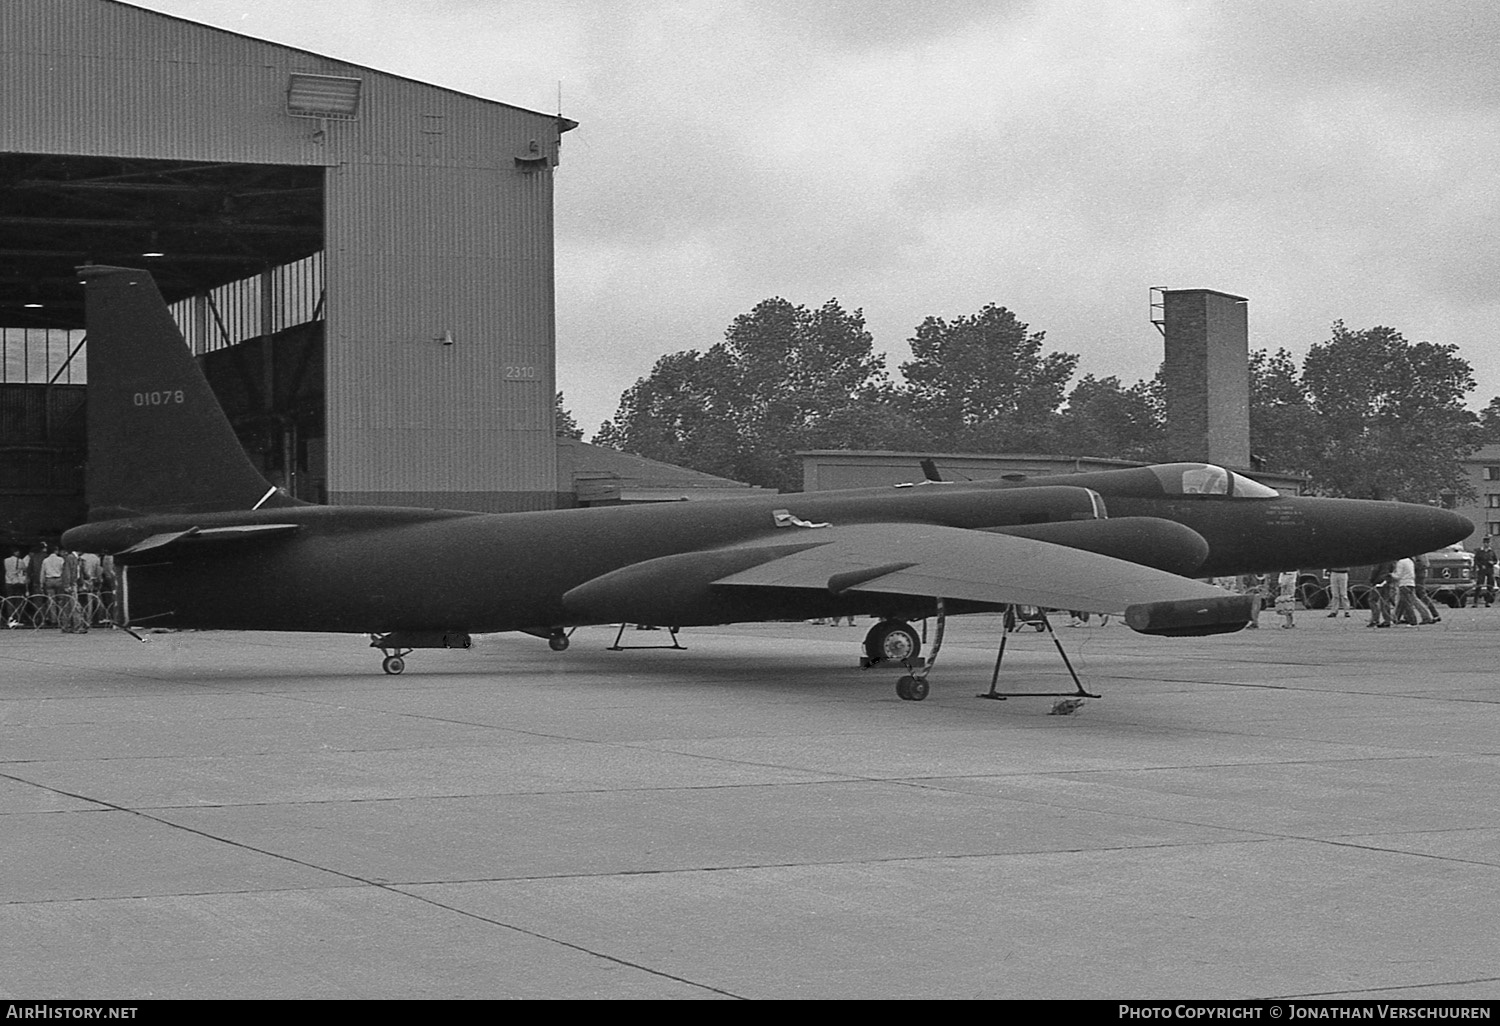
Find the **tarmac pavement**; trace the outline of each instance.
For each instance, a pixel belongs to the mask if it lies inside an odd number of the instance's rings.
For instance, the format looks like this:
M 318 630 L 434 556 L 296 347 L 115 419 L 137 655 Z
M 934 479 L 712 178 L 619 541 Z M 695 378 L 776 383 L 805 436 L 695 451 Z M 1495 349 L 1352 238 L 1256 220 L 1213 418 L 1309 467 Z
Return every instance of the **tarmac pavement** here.
M 863 629 L 788 623 L 683 631 L 685 650 L 606 651 L 614 629 L 580 629 L 565 654 L 523 635 L 480 636 L 472 652 L 415 651 L 403 676 L 386 676 L 362 637 L 247 633 L 159 633 L 142 645 L 121 632 L 0 631 L 0 998 L 560 997 L 809 998 L 1500 998 L 1500 609 L 1447 610 L 1438 626 L 1367 631 L 1362 621 L 1301 612 L 1289 631 L 1268 610 L 1258 631 L 1205 639 L 1147 639 L 1118 624 L 1057 631 L 1095 699 L 1070 715 L 1049 715 L 1055 699 L 976 700 L 988 686 L 999 635 L 996 617 L 954 618 L 925 703 L 897 699 L 894 671 L 855 667 Z M 1072 690 L 1048 637 L 1024 630 L 1008 640 L 1000 690 Z M 660 643 L 666 633 L 626 631 L 625 643 Z

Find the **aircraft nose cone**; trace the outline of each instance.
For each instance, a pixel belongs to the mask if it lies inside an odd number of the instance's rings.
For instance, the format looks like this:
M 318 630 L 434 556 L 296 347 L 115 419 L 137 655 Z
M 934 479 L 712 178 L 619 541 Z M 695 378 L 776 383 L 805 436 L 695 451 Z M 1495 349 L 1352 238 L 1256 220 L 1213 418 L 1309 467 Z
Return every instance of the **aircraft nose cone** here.
M 1441 536 L 1449 539 L 1430 546 L 1429 551 L 1464 540 L 1476 530 L 1476 526 L 1467 518 L 1447 509 L 1431 508 L 1433 537 Z
M 1298 508 L 1305 510 L 1307 531 L 1296 539 L 1286 538 L 1286 548 L 1300 551 L 1303 565 L 1362 565 L 1435 551 L 1461 541 L 1474 532 L 1474 525 L 1466 518 L 1446 509 L 1409 503 L 1346 499 L 1307 499 Z
M 1429 506 L 1393 502 L 1387 514 L 1382 515 L 1388 536 L 1399 537 L 1403 542 L 1402 548 L 1410 555 L 1437 550 L 1461 541 L 1474 532 L 1474 524 L 1466 518 L 1450 510 Z

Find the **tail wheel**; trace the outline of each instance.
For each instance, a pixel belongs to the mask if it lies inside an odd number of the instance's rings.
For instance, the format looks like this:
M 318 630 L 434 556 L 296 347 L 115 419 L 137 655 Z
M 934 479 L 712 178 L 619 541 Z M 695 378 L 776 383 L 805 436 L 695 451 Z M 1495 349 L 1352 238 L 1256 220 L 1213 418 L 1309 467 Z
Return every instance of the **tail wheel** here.
M 912 701 L 922 701 L 926 699 L 931 688 L 925 677 L 903 676 L 898 680 L 896 688 L 898 696 L 903 700 Z
M 404 660 L 401 656 L 392 655 L 386 657 L 382 663 L 382 668 L 386 674 L 397 675 L 402 673 L 405 667 Z
M 920 636 L 906 621 L 886 620 L 878 623 L 869 631 L 864 642 L 866 658 L 873 665 L 883 663 L 908 663 L 916 660 L 921 648 Z

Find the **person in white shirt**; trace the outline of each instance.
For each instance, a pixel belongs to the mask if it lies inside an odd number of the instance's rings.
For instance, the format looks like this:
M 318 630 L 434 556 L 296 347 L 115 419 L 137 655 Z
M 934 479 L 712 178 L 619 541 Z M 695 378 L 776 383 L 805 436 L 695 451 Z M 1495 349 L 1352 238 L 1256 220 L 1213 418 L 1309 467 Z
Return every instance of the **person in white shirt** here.
M 23 548 L 15 547 L 12 552 L 4 561 L 4 593 L 6 597 L 24 597 L 27 593 L 30 562 Z
M 62 609 L 61 601 L 65 593 L 64 576 L 66 561 L 57 549 L 50 547 L 41 562 L 41 577 L 42 593 L 48 599 L 46 613 L 47 622 L 56 626 L 58 615 Z
M 1396 611 L 1393 618 L 1396 623 L 1414 626 L 1419 624 L 1429 624 L 1434 622 L 1433 617 L 1426 610 L 1421 608 L 1415 597 L 1416 574 L 1414 560 L 1410 558 L 1402 558 L 1396 562 L 1393 574 L 1397 589 Z
M 30 561 L 23 548 L 17 546 L 4 560 L 4 612 L 2 618 L 5 626 L 12 629 L 20 626 L 28 602 Z

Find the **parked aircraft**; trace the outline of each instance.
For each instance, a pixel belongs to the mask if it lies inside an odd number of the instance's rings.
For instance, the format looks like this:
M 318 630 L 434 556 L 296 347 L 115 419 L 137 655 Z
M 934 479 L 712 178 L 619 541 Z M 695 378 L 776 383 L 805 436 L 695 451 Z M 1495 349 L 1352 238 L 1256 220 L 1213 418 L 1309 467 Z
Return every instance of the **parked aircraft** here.
M 63 536 L 68 548 L 113 554 L 120 573 L 118 612 L 121 626 L 369 633 L 388 673 L 400 673 L 411 649 L 468 646 L 470 633 L 520 631 L 547 639 L 559 651 L 576 625 L 622 622 L 683 626 L 865 614 L 881 617 L 864 641 L 870 662 L 902 663 L 901 698 L 924 699 L 933 652 L 922 662 L 913 618 L 945 615 L 1027 605 L 1117 614 L 1140 633 L 1185 637 L 1239 630 L 1249 619 L 1249 600 L 1192 579 L 1244 570 L 1373 561 L 1439 547 L 1468 535 L 1472 525 L 1448 511 L 1412 505 L 1285 497 L 1217 466 L 1183 464 L 1034 480 L 919 485 L 679 503 L 506 514 L 308 504 L 274 489 L 250 463 L 184 343 L 149 272 L 93 265 L 79 270 L 86 287 L 90 521 Z

